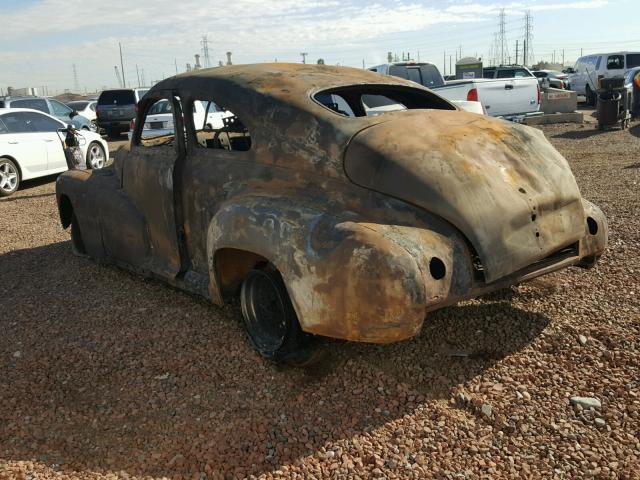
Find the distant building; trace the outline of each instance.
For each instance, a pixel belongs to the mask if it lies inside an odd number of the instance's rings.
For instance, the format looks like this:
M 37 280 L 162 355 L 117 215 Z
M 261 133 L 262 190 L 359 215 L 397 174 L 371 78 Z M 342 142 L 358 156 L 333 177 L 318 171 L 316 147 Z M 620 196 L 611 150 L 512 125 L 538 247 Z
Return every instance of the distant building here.
M 37 88 L 33 87 L 15 88 L 11 87 L 7 87 L 7 92 L 9 96 L 38 96 L 38 92 Z

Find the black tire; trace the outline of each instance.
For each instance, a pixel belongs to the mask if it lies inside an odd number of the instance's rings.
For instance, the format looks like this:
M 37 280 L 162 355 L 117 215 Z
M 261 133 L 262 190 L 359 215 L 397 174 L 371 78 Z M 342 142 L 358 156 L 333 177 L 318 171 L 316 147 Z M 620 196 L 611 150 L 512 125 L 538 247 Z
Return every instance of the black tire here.
M 71 228 L 71 232 L 72 250 L 75 255 L 82 256 L 86 256 L 86 250 L 83 242 L 79 224 L 74 213 L 72 217 Z
M 597 99 L 595 94 L 591 89 L 589 85 L 587 85 L 586 88 L 586 94 L 585 92 L 586 98 L 586 103 L 591 106 L 596 106 L 596 103 Z
M 102 169 L 106 165 L 107 161 L 106 151 L 100 143 L 96 141 L 92 141 L 87 150 L 86 159 L 86 163 L 87 169 L 92 170 Z
M 108 139 L 117 140 L 120 138 L 120 131 L 118 130 L 112 129 L 108 129 L 106 130 L 107 134 Z
M 301 367 L 313 364 L 319 357 L 316 342 L 312 335 L 303 332 L 301 328 L 280 273 L 274 267 L 268 266 L 264 268 L 251 271 L 242 284 L 240 298 L 244 325 L 249 339 L 255 349 L 265 358 L 277 363 L 281 363 Z
M 7 197 L 14 194 L 20 186 L 21 178 L 20 170 L 14 161 L 5 157 L 0 157 L 0 197 Z

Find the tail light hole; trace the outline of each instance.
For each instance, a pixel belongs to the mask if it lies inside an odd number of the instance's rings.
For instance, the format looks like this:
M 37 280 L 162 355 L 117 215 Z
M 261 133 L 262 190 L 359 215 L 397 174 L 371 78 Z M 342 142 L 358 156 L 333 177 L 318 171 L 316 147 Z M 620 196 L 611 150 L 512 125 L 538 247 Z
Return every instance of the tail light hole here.
M 598 231 L 598 225 L 596 221 L 591 217 L 587 217 L 587 224 L 589 232 L 592 235 L 596 235 Z
M 444 262 L 440 259 L 434 256 L 429 263 L 429 268 L 431 276 L 435 279 L 439 280 L 445 277 L 446 273 L 446 268 Z

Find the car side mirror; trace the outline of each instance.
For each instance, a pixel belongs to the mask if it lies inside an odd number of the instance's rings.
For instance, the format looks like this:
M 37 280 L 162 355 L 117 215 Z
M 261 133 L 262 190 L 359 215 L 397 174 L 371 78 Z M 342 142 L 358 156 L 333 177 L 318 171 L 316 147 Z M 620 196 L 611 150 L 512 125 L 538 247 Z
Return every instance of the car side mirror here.
M 69 113 L 69 118 L 71 118 L 71 119 L 78 115 L 78 112 L 74 110 Z

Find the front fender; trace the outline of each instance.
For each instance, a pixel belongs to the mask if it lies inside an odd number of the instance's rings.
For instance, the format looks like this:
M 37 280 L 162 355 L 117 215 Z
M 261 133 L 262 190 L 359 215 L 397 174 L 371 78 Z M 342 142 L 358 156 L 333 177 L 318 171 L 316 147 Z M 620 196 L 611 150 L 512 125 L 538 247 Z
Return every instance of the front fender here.
M 321 207 L 300 206 L 281 199 L 258 197 L 247 197 L 221 208 L 210 224 L 207 241 L 212 297 L 219 298 L 215 259 L 219 249 L 231 248 L 249 251 L 268 259 L 281 273 L 303 330 L 315 334 L 348 340 L 381 343 L 393 342 L 414 336 L 419 332 L 429 305 L 445 297 L 454 275 L 452 271 L 436 282 L 429 273 L 429 257 L 436 251 L 449 266 L 453 260 L 453 240 L 437 233 L 416 228 L 384 225 L 360 222 L 357 216 L 346 214 L 339 219 L 321 212 Z

